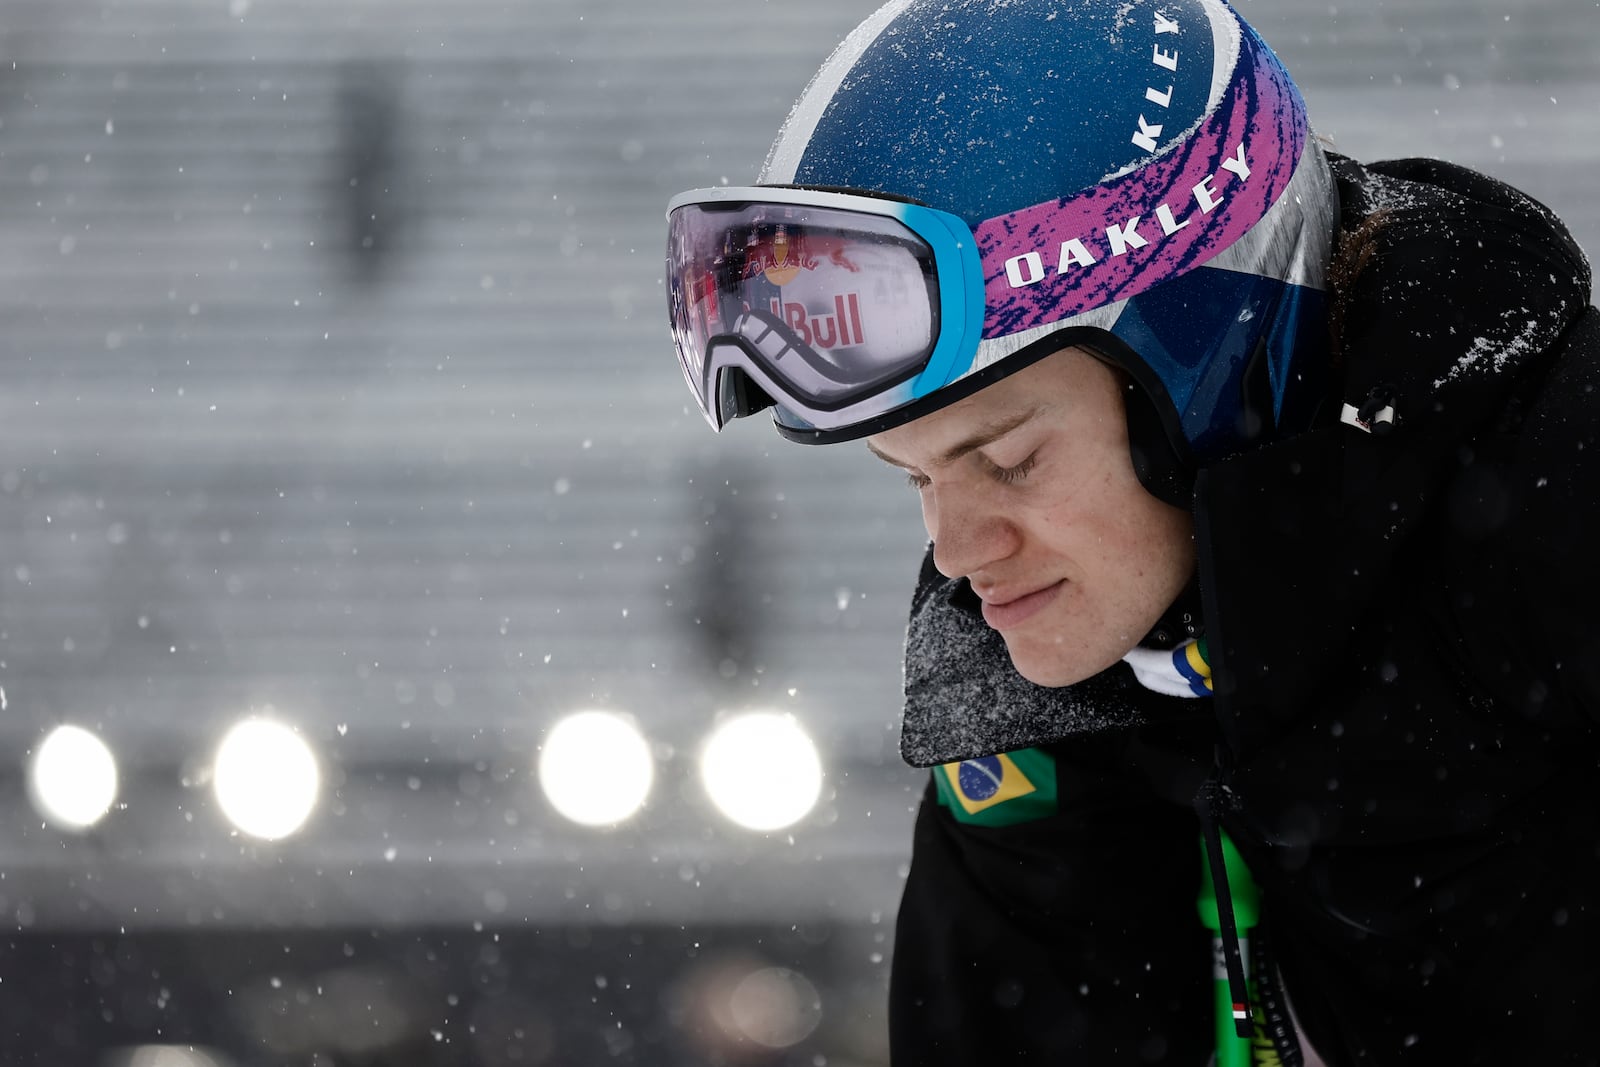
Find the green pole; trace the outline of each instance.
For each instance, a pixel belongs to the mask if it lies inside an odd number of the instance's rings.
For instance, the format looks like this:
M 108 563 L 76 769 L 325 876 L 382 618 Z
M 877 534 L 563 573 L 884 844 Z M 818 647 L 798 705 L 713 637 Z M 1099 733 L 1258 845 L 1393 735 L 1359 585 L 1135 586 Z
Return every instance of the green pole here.
M 1220 931 L 1221 925 L 1214 883 L 1202 838 L 1201 844 L 1203 881 L 1198 903 L 1198 911 L 1203 922 L 1212 933 L 1213 957 L 1214 1021 L 1216 1048 L 1216 1067 L 1251 1067 L 1252 1040 L 1238 1036 L 1233 1015 L 1233 1000 L 1229 986 Z M 1225 831 L 1219 831 L 1240 947 L 1248 980 L 1249 950 L 1249 933 L 1260 919 L 1259 890 L 1241 856 Z M 1256 999 L 1253 983 L 1249 983 L 1252 1002 Z

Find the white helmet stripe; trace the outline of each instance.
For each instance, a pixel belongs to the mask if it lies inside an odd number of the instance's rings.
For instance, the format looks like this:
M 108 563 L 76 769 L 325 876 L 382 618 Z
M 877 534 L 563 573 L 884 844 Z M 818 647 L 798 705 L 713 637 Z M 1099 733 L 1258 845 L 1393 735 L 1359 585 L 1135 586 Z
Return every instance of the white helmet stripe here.
M 1213 57 L 1211 71 L 1211 82 L 1206 107 L 1185 129 L 1166 134 L 1160 146 L 1150 154 L 1137 156 L 1117 170 L 1106 174 L 1101 180 L 1102 185 L 1148 165 L 1153 159 L 1173 150 L 1175 146 L 1189 139 L 1201 125 L 1217 113 L 1236 76 L 1241 50 L 1241 32 L 1239 18 L 1223 0 L 1199 0 L 1207 15 L 1212 38 Z
M 781 129 L 762 169 L 758 184 L 787 184 L 793 182 L 805 151 L 830 101 L 859 58 L 891 22 L 910 6 L 913 0 L 890 0 L 847 36 L 823 64 L 801 95 Z

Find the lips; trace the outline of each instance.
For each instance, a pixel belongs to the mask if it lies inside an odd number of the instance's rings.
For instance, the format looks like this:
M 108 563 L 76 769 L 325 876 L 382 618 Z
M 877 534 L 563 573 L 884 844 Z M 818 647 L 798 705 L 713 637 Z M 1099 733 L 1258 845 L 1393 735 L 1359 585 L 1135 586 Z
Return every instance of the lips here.
M 1064 588 L 1066 583 L 1064 579 L 1041 589 L 1001 602 L 984 599 L 982 610 L 985 621 L 994 629 L 1002 631 L 1016 627 L 1054 601 Z

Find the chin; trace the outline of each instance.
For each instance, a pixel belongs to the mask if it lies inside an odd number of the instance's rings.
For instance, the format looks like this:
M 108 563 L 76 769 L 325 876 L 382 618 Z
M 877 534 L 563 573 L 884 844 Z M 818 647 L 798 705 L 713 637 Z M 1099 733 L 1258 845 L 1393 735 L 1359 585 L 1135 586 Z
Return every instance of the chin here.
M 1059 648 L 1044 650 L 1014 647 L 1008 641 L 1008 651 L 1014 667 L 1023 678 L 1039 686 L 1055 688 L 1076 684 L 1104 669 L 1111 664 L 1095 666 L 1087 663 L 1080 657 L 1063 657 Z
M 1130 640 L 1126 646 L 1106 641 L 1103 634 L 1099 642 L 1077 639 L 1040 640 L 1037 634 L 1027 635 L 1019 632 L 1005 637 L 1008 654 L 1017 672 L 1028 681 L 1040 686 L 1056 688 L 1074 685 L 1108 669 L 1118 662 L 1134 642 Z

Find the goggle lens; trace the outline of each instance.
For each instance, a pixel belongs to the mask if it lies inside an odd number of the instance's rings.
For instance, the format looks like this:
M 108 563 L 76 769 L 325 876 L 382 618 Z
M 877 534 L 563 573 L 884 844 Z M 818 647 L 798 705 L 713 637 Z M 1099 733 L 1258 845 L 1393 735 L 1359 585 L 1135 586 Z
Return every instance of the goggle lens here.
M 730 384 L 729 368 L 744 370 L 779 406 L 809 412 L 835 410 L 911 377 L 926 364 L 939 333 L 938 292 L 933 249 L 895 218 L 846 210 L 785 203 L 692 203 L 674 209 L 669 220 L 668 285 L 672 329 L 684 374 L 706 414 L 744 414 L 753 409 L 742 397 L 743 383 Z

